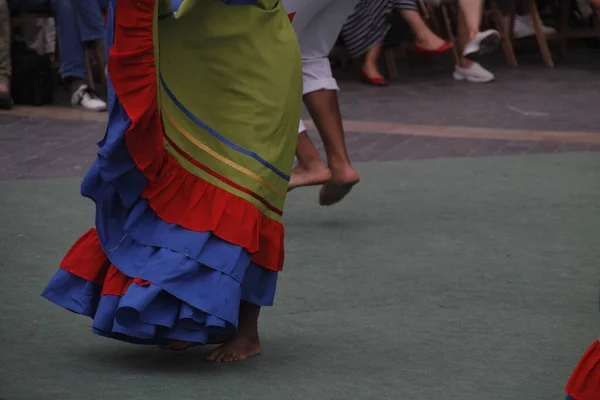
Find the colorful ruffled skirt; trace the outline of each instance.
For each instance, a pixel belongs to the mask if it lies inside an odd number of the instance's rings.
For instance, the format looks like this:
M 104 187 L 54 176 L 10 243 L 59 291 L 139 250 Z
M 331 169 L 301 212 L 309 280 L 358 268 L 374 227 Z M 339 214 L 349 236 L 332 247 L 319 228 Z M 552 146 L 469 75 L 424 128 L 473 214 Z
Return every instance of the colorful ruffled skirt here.
M 186 0 L 175 14 L 170 11 L 170 1 L 140 0 L 111 0 L 107 25 L 107 45 L 109 49 L 109 123 L 96 160 L 82 182 L 81 193 L 94 201 L 96 208 L 95 228 L 89 230 L 72 246 L 42 295 L 63 308 L 93 318 L 93 332 L 109 337 L 142 344 L 161 344 L 174 340 L 204 343 L 236 331 L 241 300 L 265 307 L 273 303 L 278 273 L 282 268 L 284 255 L 282 215 L 294 153 L 301 108 L 302 84 L 300 51 L 288 17 L 277 0 L 223 0 Z
M 568 395 L 567 399 L 580 400 L 600 400 L 600 340 L 596 340 L 587 350 L 581 358 L 569 380 L 565 389 Z

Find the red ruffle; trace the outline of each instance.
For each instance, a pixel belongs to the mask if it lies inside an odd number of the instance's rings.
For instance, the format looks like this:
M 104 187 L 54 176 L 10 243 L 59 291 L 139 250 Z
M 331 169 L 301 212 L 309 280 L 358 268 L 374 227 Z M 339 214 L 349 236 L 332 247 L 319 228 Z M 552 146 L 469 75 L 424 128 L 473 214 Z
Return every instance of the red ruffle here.
M 109 71 L 114 90 L 132 123 L 126 134 L 126 142 L 130 156 L 149 181 L 142 195 L 161 219 L 194 231 L 210 231 L 226 241 L 242 247 L 253 254 L 252 262 L 275 272 L 282 269 L 284 257 L 284 229 L 282 224 L 264 215 L 251 203 L 207 182 L 184 169 L 163 147 L 164 129 L 158 108 L 157 95 L 157 74 L 155 68 L 153 34 L 154 0 L 139 1 L 119 1 L 115 11 L 114 43 L 110 50 Z
M 565 391 L 576 400 L 600 400 L 600 341 L 596 340 L 587 350 L 581 358 L 566 386 Z
M 131 283 L 135 282 L 141 286 L 146 286 L 152 283 L 139 278 L 132 278 L 125 275 L 112 264 L 107 257 L 101 245 L 95 228 L 92 228 L 76 241 L 67 253 L 60 264 L 61 268 L 85 280 L 96 284 L 102 286 L 101 295 L 113 295 L 120 296 L 124 294 Z

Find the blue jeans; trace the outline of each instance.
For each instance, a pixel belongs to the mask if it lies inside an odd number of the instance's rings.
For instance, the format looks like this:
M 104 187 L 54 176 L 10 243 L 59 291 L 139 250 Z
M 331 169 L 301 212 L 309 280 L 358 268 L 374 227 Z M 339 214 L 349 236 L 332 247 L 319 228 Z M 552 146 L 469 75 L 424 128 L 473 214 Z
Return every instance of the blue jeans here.
M 107 6 L 107 0 L 50 0 L 56 23 L 58 39 L 60 63 L 60 73 L 63 78 L 78 78 L 87 80 L 87 73 L 85 55 L 85 42 L 103 39 L 105 35 L 105 26 L 102 9 Z

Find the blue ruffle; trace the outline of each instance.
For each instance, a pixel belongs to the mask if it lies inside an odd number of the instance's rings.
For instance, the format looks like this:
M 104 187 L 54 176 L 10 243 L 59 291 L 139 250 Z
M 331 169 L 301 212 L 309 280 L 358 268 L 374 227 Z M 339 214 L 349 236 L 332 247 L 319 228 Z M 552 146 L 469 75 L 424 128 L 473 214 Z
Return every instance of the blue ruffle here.
M 147 181 L 128 153 L 124 138 L 131 122 L 109 83 L 109 122 L 105 137 L 99 144 L 98 156 L 82 182 L 82 194 L 96 202 L 96 227 L 100 241 L 110 260 L 125 276 L 141 278 L 153 283 L 149 286 L 131 285 L 122 297 L 108 295 L 100 296 L 100 287 L 60 269 L 44 290 L 43 296 L 69 310 L 94 318 L 93 331 L 102 335 L 138 343 L 154 343 L 174 339 L 205 343 L 213 335 L 228 334 L 236 330 L 240 300 L 244 300 L 262 306 L 272 305 L 276 288 L 277 274 L 252 263 L 250 254 L 242 248 L 225 241 L 210 232 L 196 232 L 161 220 L 141 196 Z M 112 15 L 115 6 L 111 3 L 107 33 L 107 45 L 112 45 Z
M 42 294 L 45 298 L 70 311 L 93 318 L 93 331 L 100 335 L 139 344 L 164 344 L 172 340 L 178 340 L 202 343 L 206 343 L 224 335 L 234 333 L 237 328 L 228 321 L 203 312 L 163 290 L 157 285 L 141 286 L 133 282 L 123 296 L 107 295 L 101 296 L 101 286 L 83 279 L 60 268 Z M 248 268 L 248 279 L 252 279 L 263 268 L 253 265 Z

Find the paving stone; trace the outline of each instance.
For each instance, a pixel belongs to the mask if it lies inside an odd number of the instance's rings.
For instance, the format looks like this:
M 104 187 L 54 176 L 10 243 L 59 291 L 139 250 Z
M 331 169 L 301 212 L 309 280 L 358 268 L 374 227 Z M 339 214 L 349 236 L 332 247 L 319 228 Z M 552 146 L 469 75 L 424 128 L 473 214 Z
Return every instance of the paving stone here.
M 358 81 L 353 69 L 335 72 L 341 85 L 340 105 L 344 118 L 349 120 L 385 122 L 408 125 L 415 124 L 532 130 L 575 131 L 600 132 L 596 107 L 600 84 L 597 78 L 597 66 L 600 61 L 600 52 L 571 49 L 567 61 L 560 61 L 555 69 L 544 68 L 536 55 L 519 55 L 520 67 L 515 69 L 508 68 L 500 52 L 484 62 L 497 76 L 496 82 L 489 85 L 471 85 L 451 80 L 452 57 L 435 62 L 409 62 L 399 60 L 400 78 L 385 88 L 365 86 Z M 4 113 L 0 114 L 0 179 L 31 179 L 82 176 L 96 155 L 96 143 L 103 137 L 106 123 L 100 122 L 50 119 L 37 116 L 35 107 L 29 116 L 21 116 Z M 431 137 L 402 134 L 361 133 L 347 132 L 346 137 L 349 153 L 353 162 L 412 160 L 447 157 L 474 157 L 565 152 L 600 151 L 600 145 L 580 143 L 538 142 L 520 140 L 518 136 L 511 140 L 469 138 Z M 317 132 L 309 132 L 319 151 L 325 153 Z M 59 102 L 66 98 L 57 96 Z
M 67 177 L 78 177 L 83 175 L 96 156 L 97 148 L 96 143 L 104 136 L 105 124 L 101 123 L 14 116 L 2 114 L 0 118 L 0 179 L 35 179 Z M 587 144 L 534 142 L 459 138 L 431 137 L 400 134 L 361 133 L 347 132 L 346 136 L 349 153 L 353 162 L 392 161 L 455 157 L 467 157 L 584 151 L 600 151 L 600 146 Z M 311 132 L 311 137 L 320 153 L 325 157 L 322 143 L 317 133 Z

